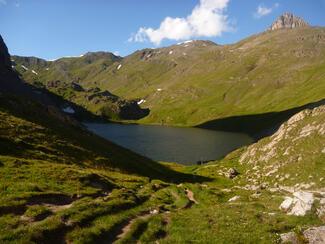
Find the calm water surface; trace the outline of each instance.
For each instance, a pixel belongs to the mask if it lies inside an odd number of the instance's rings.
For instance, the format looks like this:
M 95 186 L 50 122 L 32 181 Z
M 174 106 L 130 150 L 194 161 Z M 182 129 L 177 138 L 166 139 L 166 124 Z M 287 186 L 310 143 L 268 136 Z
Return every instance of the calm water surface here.
M 162 126 L 142 125 L 131 125 L 107 123 L 86 123 L 87 128 L 94 133 L 133 151 L 157 161 L 176 162 L 189 165 L 194 164 L 198 161 L 202 161 L 216 159 L 220 159 L 228 153 L 235 149 L 253 142 L 253 139 L 244 134 L 218 131 L 196 128 L 183 128 Z

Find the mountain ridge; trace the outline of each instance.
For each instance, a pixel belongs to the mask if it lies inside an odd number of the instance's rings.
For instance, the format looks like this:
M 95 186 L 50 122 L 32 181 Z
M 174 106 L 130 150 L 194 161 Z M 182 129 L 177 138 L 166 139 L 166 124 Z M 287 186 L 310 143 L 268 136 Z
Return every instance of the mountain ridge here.
M 270 32 L 265 32 L 249 37 L 234 44 L 221 46 L 213 43 L 207 43 L 200 41 L 194 41 L 157 49 L 148 49 L 140 50 L 115 62 L 110 62 L 105 64 L 105 60 L 83 65 L 82 71 L 76 70 L 66 76 L 59 73 L 36 70 L 38 77 L 31 73 L 23 72 L 23 76 L 28 82 L 37 78 L 45 82 L 58 79 L 68 83 L 77 80 L 84 88 L 98 87 L 103 90 L 107 90 L 125 99 L 144 101 L 140 106 L 151 109 L 150 115 L 137 122 L 153 124 L 164 124 L 184 126 L 194 126 L 213 120 L 226 117 L 271 112 L 279 112 L 323 99 L 324 79 L 322 72 L 324 64 L 321 56 L 325 49 L 325 29 L 321 27 L 311 27 L 307 28 L 281 29 Z M 260 101 L 252 108 L 252 100 Z M 292 94 L 289 89 L 297 91 Z

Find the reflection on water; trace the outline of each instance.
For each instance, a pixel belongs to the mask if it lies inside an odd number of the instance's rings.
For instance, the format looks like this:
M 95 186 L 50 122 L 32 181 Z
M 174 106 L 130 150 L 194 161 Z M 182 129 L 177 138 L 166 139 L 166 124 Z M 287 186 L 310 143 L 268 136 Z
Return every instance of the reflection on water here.
M 209 130 L 197 128 L 184 128 L 160 126 L 142 125 L 130 125 L 106 123 L 85 123 L 89 130 L 117 144 L 157 161 L 176 162 L 186 164 L 194 164 L 198 161 L 203 161 L 221 158 L 231 151 L 244 145 L 254 142 L 248 135 L 243 134 Z

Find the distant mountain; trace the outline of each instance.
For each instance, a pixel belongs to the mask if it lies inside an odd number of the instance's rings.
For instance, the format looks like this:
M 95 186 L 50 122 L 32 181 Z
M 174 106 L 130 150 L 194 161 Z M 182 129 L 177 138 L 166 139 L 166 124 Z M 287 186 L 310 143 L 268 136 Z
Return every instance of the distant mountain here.
M 269 30 L 274 30 L 287 28 L 290 29 L 301 27 L 307 27 L 310 25 L 301 18 L 296 16 L 291 13 L 284 13 L 283 15 L 279 16 L 277 20 L 270 26 Z
M 91 63 L 85 62 L 86 57 L 61 59 L 54 62 L 47 62 L 47 67 L 30 67 L 17 57 L 13 57 L 16 63 L 15 68 L 28 82 L 39 81 L 45 84 L 50 81 L 57 80 L 70 83 L 75 81 L 86 89 L 97 87 L 129 100 L 141 101 L 141 107 L 150 109 L 150 114 L 138 122 L 143 123 L 176 125 L 185 126 L 192 126 L 229 117 L 282 111 L 324 99 L 325 89 L 325 28 L 319 27 L 309 27 L 307 28 L 294 28 L 278 29 L 254 35 L 234 44 L 228 45 L 218 45 L 209 41 L 191 40 L 167 47 L 154 49 L 146 49 L 140 50 L 124 58 L 112 59 L 95 58 Z M 284 23 L 290 22 L 292 26 L 302 26 L 301 21 L 295 17 L 285 17 Z M 29 71 L 24 70 L 21 65 L 27 66 Z M 32 73 L 31 68 L 39 74 Z
M 26 57 L 12 56 L 12 67 L 21 74 L 24 79 L 34 86 L 47 89 L 56 94 L 72 102 L 82 106 L 86 109 L 100 116 L 111 119 L 122 119 L 126 120 L 143 118 L 149 113 L 148 109 L 141 109 L 135 100 L 128 101 L 99 88 L 93 82 L 91 87 L 86 84 L 82 85 L 78 82 L 88 77 L 92 77 L 97 74 L 99 70 L 104 69 L 113 63 L 121 60 L 121 58 L 111 53 L 105 52 L 89 52 L 80 57 L 66 57 L 53 61 L 48 61 L 34 57 Z

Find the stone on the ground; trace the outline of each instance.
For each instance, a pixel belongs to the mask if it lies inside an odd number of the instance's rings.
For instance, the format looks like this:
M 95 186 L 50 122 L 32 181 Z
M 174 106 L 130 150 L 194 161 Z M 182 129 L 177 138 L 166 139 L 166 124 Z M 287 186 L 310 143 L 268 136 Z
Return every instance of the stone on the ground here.
M 313 205 L 315 199 L 313 193 L 309 192 L 300 191 L 298 192 L 294 192 L 293 194 L 293 198 L 291 197 L 285 197 L 285 199 L 282 203 L 281 202 L 280 209 L 285 211 L 286 212 L 290 215 L 300 216 L 304 216 L 308 210 L 309 211 L 310 211 Z
M 285 199 L 281 204 L 279 208 L 282 210 L 287 211 L 290 209 L 293 203 L 293 198 L 289 197 L 285 197 Z
M 239 176 L 239 173 L 236 169 L 232 168 L 231 167 L 228 171 L 228 175 L 227 173 L 228 178 L 232 179 L 236 177 L 238 174 Z
M 227 201 L 229 202 L 232 202 L 237 200 L 241 197 L 239 196 L 235 196 L 231 198 Z
M 304 216 L 308 210 L 309 211 L 310 211 L 314 202 L 314 198 L 313 193 L 300 191 L 298 192 L 293 193 L 294 197 L 294 205 L 291 211 L 290 212 L 291 215 L 302 216 Z
M 281 241 L 283 243 L 287 243 L 298 244 L 299 242 L 299 241 L 295 233 L 293 232 L 288 232 L 290 233 L 285 233 L 280 235 Z
M 304 237 L 307 239 L 309 244 L 324 244 L 325 242 L 325 226 L 322 226 L 318 227 L 314 227 L 310 228 L 303 232 Z

